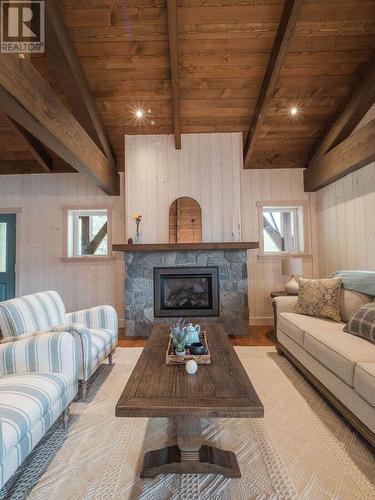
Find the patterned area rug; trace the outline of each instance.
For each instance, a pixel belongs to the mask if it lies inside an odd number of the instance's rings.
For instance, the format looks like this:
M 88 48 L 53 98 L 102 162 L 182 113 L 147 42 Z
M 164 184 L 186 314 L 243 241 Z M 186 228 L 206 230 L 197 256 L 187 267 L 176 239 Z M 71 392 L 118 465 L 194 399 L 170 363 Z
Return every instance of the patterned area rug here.
M 11 487 L 1 492 L 2 498 L 17 499 L 137 499 L 161 499 L 190 500 L 197 499 L 304 498 L 375 499 L 375 484 L 370 481 L 375 479 L 375 456 L 362 438 L 345 423 L 290 364 L 271 348 L 255 347 L 237 347 L 237 352 L 265 407 L 265 419 L 227 419 L 205 420 L 203 424 L 205 441 L 236 452 L 242 473 L 242 478 L 229 480 L 215 475 L 173 475 L 141 480 L 139 474 L 145 451 L 175 444 L 176 435 L 174 425 L 166 419 L 114 418 L 114 407 L 142 349 L 117 349 L 113 367 L 102 365 L 95 376 L 90 388 L 88 404 L 73 402 L 71 425 L 66 432 L 59 421 L 36 449 L 27 464 L 20 468 L 16 480 Z

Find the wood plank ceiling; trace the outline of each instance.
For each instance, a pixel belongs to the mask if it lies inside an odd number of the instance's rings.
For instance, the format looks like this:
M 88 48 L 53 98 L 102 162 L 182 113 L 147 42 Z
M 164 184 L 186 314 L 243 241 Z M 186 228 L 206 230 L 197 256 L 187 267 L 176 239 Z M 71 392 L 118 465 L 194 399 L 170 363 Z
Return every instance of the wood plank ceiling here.
M 375 48 L 375 2 L 371 0 L 304 0 L 302 7 L 276 82 L 258 129 L 251 156 L 250 168 L 289 167 L 305 167 L 314 145 L 350 97 L 362 68 Z M 176 129 L 173 118 L 167 7 L 167 0 L 60 0 L 63 16 L 115 154 L 119 170 L 124 169 L 124 134 L 142 134 L 173 133 Z M 181 133 L 228 132 L 241 131 L 246 139 L 284 7 L 284 0 L 177 0 L 180 118 Z M 0 160 L 26 160 L 35 157 L 5 119 L 0 118 Z M 31 61 L 69 108 L 47 58 L 34 56 Z M 139 123 L 135 118 L 135 111 L 138 107 L 144 110 L 145 118 Z M 290 106 L 297 106 L 300 112 L 296 118 L 289 117 Z

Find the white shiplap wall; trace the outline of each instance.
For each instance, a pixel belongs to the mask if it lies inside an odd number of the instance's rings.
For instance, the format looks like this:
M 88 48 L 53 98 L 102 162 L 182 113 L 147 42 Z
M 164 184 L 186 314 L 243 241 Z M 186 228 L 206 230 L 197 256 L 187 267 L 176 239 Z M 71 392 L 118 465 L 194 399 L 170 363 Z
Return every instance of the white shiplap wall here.
M 19 295 L 50 289 L 57 290 L 61 295 L 69 311 L 106 303 L 116 306 L 121 318 L 123 317 L 123 254 L 115 255 L 115 260 L 103 262 L 74 262 L 68 263 L 60 261 L 63 254 L 63 214 L 62 207 L 68 205 L 83 206 L 104 204 L 113 206 L 113 242 L 123 242 L 125 218 L 124 213 L 124 196 L 109 197 L 100 190 L 86 177 L 80 174 L 40 174 L 23 176 L 0 176 L 0 210 L 16 208 L 20 210 L 20 230 L 17 235 L 17 247 L 20 270 Z M 121 185 L 125 181 L 122 174 Z
M 326 276 L 337 270 L 349 270 L 358 269 L 375 271 L 375 162 L 365 167 L 324 188 L 318 192 L 318 216 L 320 231 L 319 237 L 320 245 L 320 258 L 322 275 Z
M 242 135 L 237 133 L 182 135 L 182 151 L 175 151 L 173 136 L 126 136 L 126 195 L 128 237 L 134 237 L 135 225 L 132 215 L 139 211 L 143 216 L 141 235 L 143 243 L 156 243 L 169 242 L 168 216 L 170 204 L 179 196 L 190 196 L 198 201 L 202 206 L 203 242 L 222 241 L 258 241 L 258 214 L 256 202 L 267 200 L 310 200 L 310 196 L 303 191 L 303 170 L 296 169 L 264 170 L 252 170 L 246 171 L 242 169 Z M 249 291 L 251 320 L 253 324 L 272 322 L 272 312 L 270 292 L 282 288 L 286 280 L 281 274 L 281 259 L 259 259 L 256 251 L 249 251 Z M 305 261 L 305 276 L 311 276 L 314 272 L 312 258 Z M 312 205 L 312 222 L 314 223 L 315 206 Z
M 172 135 L 126 136 L 126 188 L 128 237 L 135 237 L 135 223 L 131 216 L 137 211 L 143 215 L 141 226 L 141 242 L 146 243 L 169 242 L 169 207 L 177 197 L 188 196 L 198 200 L 202 209 L 202 234 L 204 242 L 221 241 L 239 241 L 241 217 L 240 182 L 242 155 L 241 133 L 225 134 L 182 134 L 182 149 L 178 152 L 174 146 L 174 139 Z
M 320 190 L 317 194 L 317 211 L 319 234 L 319 250 L 322 275 L 327 276 L 336 270 L 351 270 L 355 269 L 375 271 L 375 161 L 353 173 Z M 375 117 L 375 104 L 358 126 L 357 129 L 363 126 Z
M 315 196 L 304 192 L 303 183 L 303 169 L 262 169 L 260 170 L 242 170 L 241 183 L 242 205 L 242 234 L 244 240 L 259 240 L 257 201 L 309 201 L 310 217 L 310 228 L 311 240 L 310 257 L 304 259 L 304 277 L 318 276 L 318 270 L 317 247 L 316 243 Z M 270 296 L 271 291 L 283 290 L 286 282 L 290 279 L 281 275 L 281 258 L 270 257 L 260 258 L 256 252 L 251 252 L 249 256 L 249 293 L 250 313 L 252 324 L 268 323 L 272 315 L 272 306 Z

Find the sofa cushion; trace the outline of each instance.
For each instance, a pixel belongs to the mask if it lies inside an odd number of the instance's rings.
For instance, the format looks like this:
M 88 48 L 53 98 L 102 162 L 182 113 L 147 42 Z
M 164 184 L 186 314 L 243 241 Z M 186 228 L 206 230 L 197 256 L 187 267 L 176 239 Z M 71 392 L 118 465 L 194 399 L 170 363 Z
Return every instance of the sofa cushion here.
M 6 301 L 0 303 L 0 329 L 3 338 L 17 336 L 38 331 L 48 330 L 51 327 L 64 321 L 65 311 L 65 307 L 59 294 L 54 291 L 47 291 L 26 296 Z
M 339 299 L 339 307 L 340 317 L 342 321 L 347 322 L 351 319 L 358 310 L 364 305 L 372 301 L 372 297 L 368 295 L 358 292 L 341 288 Z
M 372 301 L 371 303 L 365 305 L 360 308 L 345 326 L 344 331 L 349 333 L 360 337 L 365 339 L 371 343 L 375 345 L 375 305 Z
M 375 407 L 375 363 L 357 363 L 355 370 L 354 383 L 354 387 L 357 393 L 361 395 L 368 403 Z
M 323 329 L 309 329 L 305 331 L 304 344 L 305 350 L 349 385 L 353 387 L 354 381 L 354 373 L 356 364 L 360 362 L 375 362 L 375 346 L 362 339 L 343 332 L 343 324 L 339 324 L 340 328 L 335 331 L 329 328 Z
M 311 316 L 331 319 L 339 322 L 340 318 L 338 302 L 342 280 L 339 276 L 335 278 L 315 279 L 305 279 L 301 278 L 298 280 L 299 286 L 298 300 L 296 306 L 295 312 L 297 313 Z
M 31 433 L 34 426 L 40 421 L 46 430 L 53 424 L 54 417 L 51 413 L 51 408 L 60 402 L 60 412 L 64 410 L 70 400 L 72 389 L 76 383 L 68 377 L 58 373 L 36 372 L 38 373 L 17 374 L 4 377 L 0 379 L 0 412 L 3 447 L 3 456 L 5 456 L 11 448 L 21 442 L 24 437 Z
M 303 346 L 304 342 L 304 332 L 303 326 L 303 321 L 300 320 L 301 316 L 295 313 L 279 313 L 277 325 L 280 330 L 281 330 L 299 345 Z
M 90 343 L 91 351 L 88 357 L 89 369 L 89 373 L 92 374 L 96 370 L 99 365 L 116 346 L 117 342 L 117 334 L 111 330 L 105 329 L 89 329 L 90 335 Z
M 287 335 L 298 344 L 304 348 L 304 333 L 306 329 L 314 331 L 318 331 L 323 329 L 335 332 L 336 331 L 342 331 L 344 324 L 329 320 L 293 313 L 280 313 L 278 319 L 278 327 Z

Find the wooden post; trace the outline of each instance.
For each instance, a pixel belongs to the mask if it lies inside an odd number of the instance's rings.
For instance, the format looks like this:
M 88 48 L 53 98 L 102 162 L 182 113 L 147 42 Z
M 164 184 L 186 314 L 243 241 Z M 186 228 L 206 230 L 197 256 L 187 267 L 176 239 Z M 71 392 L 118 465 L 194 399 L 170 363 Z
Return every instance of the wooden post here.
M 181 453 L 181 462 L 200 461 L 199 452 L 202 445 L 202 431 L 200 419 L 196 418 L 181 417 L 177 419 L 177 443 Z

